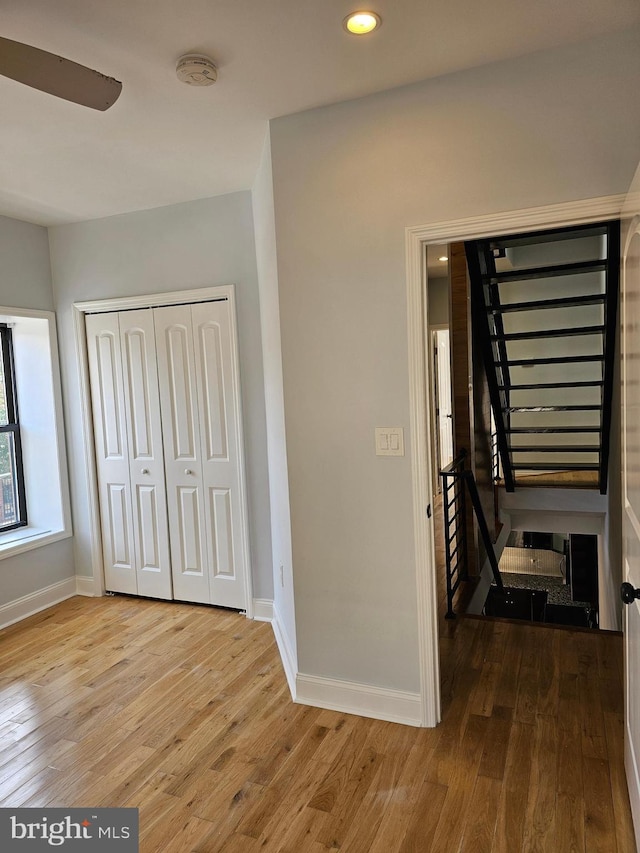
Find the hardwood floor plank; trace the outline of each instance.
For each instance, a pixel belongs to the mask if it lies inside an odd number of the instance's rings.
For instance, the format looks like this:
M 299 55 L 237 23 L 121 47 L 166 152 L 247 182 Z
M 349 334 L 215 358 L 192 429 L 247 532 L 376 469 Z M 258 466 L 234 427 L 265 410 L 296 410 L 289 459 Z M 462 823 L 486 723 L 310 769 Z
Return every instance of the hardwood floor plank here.
M 575 853 L 585 853 L 585 833 L 582 764 L 581 740 L 574 738 L 569 731 L 560 729 L 558 741 L 557 769 L 556 836 L 557 850 L 575 851 Z
M 615 820 L 608 762 L 603 760 L 583 756 L 583 781 L 586 847 L 588 853 L 610 853 L 617 848 Z
M 531 770 L 524 839 L 524 849 L 532 851 L 548 851 L 548 853 L 557 853 L 558 849 L 556 842 L 556 788 L 558 729 L 553 718 L 538 714 L 536 721 L 534 744 L 531 762 Z
M 567 732 L 577 741 L 582 739 L 582 715 L 578 679 L 578 675 L 570 672 L 561 672 L 559 681 L 558 725 L 561 730 Z
M 257 838 L 264 834 L 269 835 L 269 826 L 280 809 L 287 808 L 289 804 L 301 799 L 306 807 L 306 799 L 302 794 L 309 780 L 325 765 L 315 758 L 322 743 L 329 733 L 328 727 L 315 725 L 296 747 L 269 786 L 264 790 L 254 806 L 242 819 L 237 831 L 250 837 Z
M 535 736 L 535 727 L 514 720 L 511 730 L 496 824 L 494 847 L 496 853 L 512 853 L 523 849 L 523 842 L 526 825 L 526 818 Z
M 531 725 L 535 725 L 538 708 L 538 696 L 540 685 L 539 655 L 537 631 L 527 626 L 522 635 L 522 652 L 518 680 L 517 694 L 514 719 L 519 722 Z
M 426 829 L 426 824 L 431 822 L 434 829 L 439 819 L 441 808 L 447 791 L 447 787 L 430 781 L 426 778 L 426 770 L 430 763 L 430 753 L 424 751 L 421 744 L 416 744 L 410 751 L 404 763 L 396 787 L 392 790 L 387 809 L 383 813 L 368 853 L 386 853 L 386 851 L 402 849 L 403 844 L 408 852 L 417 843 L 413 840 L 422 837 Z M 411 824 L 411 838 L 405 841 L 405 837 Z
M 478 776 L 471 799 L 469 807 L 464 817 L 464 829 L 462 842 L 459 848 L 460 853 L 492 853 L 501 789 L 499 780 L 487 777 Z
M 622 712 L 606 712 L 604 716 L 608 753 L 610 757 L 609 766 L 612 800 L 618 853 L 634 853 L 636 847 L 627 786 L 624 768 L 624 718 Z
M 385 812 L 393 809 L 395 798 L 400 787 L 400 779 L 408 757 L 408 752 L 390 750 L 385 760 L 380 763 L 375 777 L 366 793 L 361 805 L 355 814 L 342 843 L 342 849 L 348 850 L 352 853 L 370 853 L 375 838 L 378 833 Z
M 456 849 L 460 843 L 464 826 L 461 818 L 470 806 L 477 774 L 482 758 L 489 720 L 486 716 L 470 715 L 458 752 L 456 764 L 447 786 L 447 792 L 436 828 L 431 849 L 435 850 Z
M 503 780 L 508 751 L 512 725 L 513 712 L 511 708 L 494 705 L 493 712 L 489 721 L 481 763 L 477 775 L 499 780 Z
M 497 706 L 515 709 L 518 691 L 518 685 L 522 653 L 522 648 L 519 643 L 509 642 L 505 639 L 503 657 L 501 661 L 500 675 L 496 687 L 494 701 Z M 511 636 L 505 632 L 505 638 Z
M 501 668 L 499 663 L 485 660 L 482 665 L 478 681 L 469 701 L 469 713 L 489 717 L 492 715 L 496 690 Z
M 385 757 L 367 744 L 358 755 L 349 772 L 344 784 L 339 791 L 337 802 L 322 824 L 316 840 L 326 847 L 342 848 L 344 844 L 344 840 L 352 826 L 354 819 Z
M 403 835 L 399 849 L 399 853 L 427 853 L 433 849 L 434 835 L 440 821 L 448 792 L 448 788 L 425 780 L 423 784 L 408 825 Z

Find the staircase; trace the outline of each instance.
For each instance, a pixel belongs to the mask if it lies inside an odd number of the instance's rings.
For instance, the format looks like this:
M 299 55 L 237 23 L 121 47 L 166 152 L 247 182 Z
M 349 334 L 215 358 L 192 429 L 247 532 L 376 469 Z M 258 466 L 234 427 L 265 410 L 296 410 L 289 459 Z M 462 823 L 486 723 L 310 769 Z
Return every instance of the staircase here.
M 619 274 L 620 224 L 616 221 L 471 241 L 465 244 L 470 279 L 472 326 L 482 351 L 496 426 L 497 441 L 505 487 L 509 492 L 519 485 L 556 485 L 598 489 L 606 494 L 614 367 Z

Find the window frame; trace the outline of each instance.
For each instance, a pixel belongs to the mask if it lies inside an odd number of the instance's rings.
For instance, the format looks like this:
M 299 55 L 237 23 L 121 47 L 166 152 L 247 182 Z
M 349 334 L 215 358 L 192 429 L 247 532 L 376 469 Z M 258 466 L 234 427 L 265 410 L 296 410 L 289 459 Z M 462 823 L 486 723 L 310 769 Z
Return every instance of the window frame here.
M 28 525 L 26 493 L 20 425 L 16 384 L 12 329 L 7 323 L 0 323 L 0 345 L 2 352 L 2 368 L 4 376 L 7 422 L 6 426 L 0 423 L 0 435 L 8 433 L 13 435 L 15 463 L 15 477 L 14 481 L 18 521 L 12 524 L 0 526 L 0 534 Z

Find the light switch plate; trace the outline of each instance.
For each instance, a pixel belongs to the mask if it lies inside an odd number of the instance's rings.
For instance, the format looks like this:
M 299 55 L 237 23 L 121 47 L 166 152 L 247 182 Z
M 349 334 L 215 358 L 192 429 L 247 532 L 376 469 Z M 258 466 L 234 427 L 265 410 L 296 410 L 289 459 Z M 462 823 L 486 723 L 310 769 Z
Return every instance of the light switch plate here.
M 376 455 L 381 456 L 404 456 L 404 431 L 402 427 L 392 428 L 375 428 L 375 439 Z

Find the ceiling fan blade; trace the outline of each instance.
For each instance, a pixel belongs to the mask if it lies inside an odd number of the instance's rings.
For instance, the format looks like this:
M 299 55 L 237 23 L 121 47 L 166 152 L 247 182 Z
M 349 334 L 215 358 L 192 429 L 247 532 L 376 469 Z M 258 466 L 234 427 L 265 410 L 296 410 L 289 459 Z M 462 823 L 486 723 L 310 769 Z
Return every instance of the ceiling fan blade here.
M 78 104 L 103 111 L 113 105 L 121 93 L 122 83 L 112 78 L 67 59 L 37 48 L 5 38 L 0 37 L 0 74 L 42 91 Z

